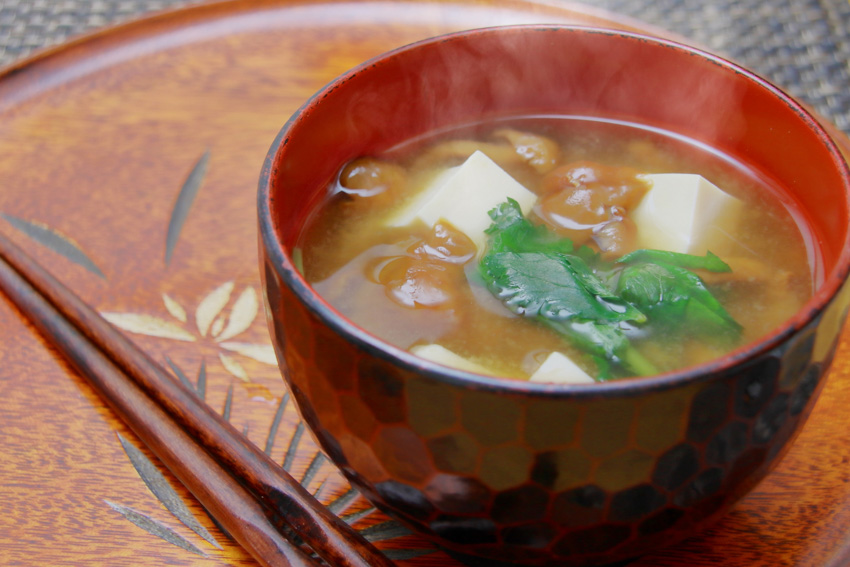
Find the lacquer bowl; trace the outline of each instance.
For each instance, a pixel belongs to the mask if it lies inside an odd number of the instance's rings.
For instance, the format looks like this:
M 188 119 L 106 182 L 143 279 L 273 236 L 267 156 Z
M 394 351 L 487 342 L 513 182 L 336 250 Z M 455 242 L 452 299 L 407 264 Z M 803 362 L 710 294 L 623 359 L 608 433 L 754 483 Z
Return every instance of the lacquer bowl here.
M 618 31 L 552 26 L 520 26 L 469 31 L 424 41 L 387 53 L 344 74 L 315 95 L 286 123 L 270 150 L 261 175 L 259 194 L 260 260 L 272 336 L 283 375 L 302 416 L 324 451 L 355 487 L 380 508 L 470 564 L 589 565 L 619 561 L 685 538 L 720 517 L 769 472 L 791 445 L 821 391 L 850 299 L 845 283 L 850 263 L 850 175 L 839 151 L 814 118 L 783 92 L 734 64 L 683 45 Z M 293 259 L 298 236 L 338 169 L 351 158 L 372 154 L 435 130 L 490 118 L 533 114 L 586 115 L 647 124 L 685 135 L 742 161 L 782 185 L 808 223 L 818 266 L 816 293 L 798 313 L 768 335 L 710 363 L 659 376 L 590 385 L 545 385 L 476 375 L 425 361 L 379 340 L 339 314 L 301 276 Z

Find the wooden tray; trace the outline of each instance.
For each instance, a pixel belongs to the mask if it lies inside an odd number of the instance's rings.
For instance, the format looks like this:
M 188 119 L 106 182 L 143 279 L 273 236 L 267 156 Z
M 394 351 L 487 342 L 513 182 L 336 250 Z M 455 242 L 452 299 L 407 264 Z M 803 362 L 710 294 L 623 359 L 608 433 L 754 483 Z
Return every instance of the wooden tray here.
M 568 22 L 647 31 L 647 26 L 583 7 L 504 0 L 316 2 L 230 0 L 172 12 L 90 35 L 15 64 L 0 75 L 0 228 L 154 354 L 262 447 L 404 565 L 454 566 L 454 562 L 370 508 L 320 455 L 300 425 L 274 364 L 261 307 L 256 254 L 255 185 L 266 150 L 282 124 L 313 92 L 341 72 L 390 48 L 440 33 L 481 26 L 534 22 Z M 151 462 L 134 437 L 5 300 L 0 300 L 0 556 L 5 565 L 253 565 L 253 561 L 223 535 L 169 473 Z M 829 384 L 797 443 L 778 469 L 713 530 L 667 551 L 635 561 L 634 566 L 840 565 L 846 563 L 846 534 L 850 525 L 850 412 L 846 411 L 850 368 L 846 333 Z

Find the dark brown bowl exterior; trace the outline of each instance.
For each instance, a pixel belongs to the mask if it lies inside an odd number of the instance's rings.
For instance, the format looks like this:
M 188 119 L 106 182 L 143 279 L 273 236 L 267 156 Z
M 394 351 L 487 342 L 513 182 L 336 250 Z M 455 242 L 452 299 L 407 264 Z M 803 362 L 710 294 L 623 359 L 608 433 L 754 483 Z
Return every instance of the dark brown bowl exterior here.
M 801 108 L 770 85 L 721 60 L 678 45 L 624 33 L 580 28 L 527 27 L 480 30 L 416 44 L 372 61 L 337 80 L 312 99 L 286 125 L 271 150 L 260 183 L 261 262 L 270 326 L 281 367 L 299 411 L 325 451 L 356 487 L 381 508 L 470 562 L 479 564 L 590 565 L 622 560 L 682 539 L 720 516 L 766 475 L 790 445 L 821 390 L 850 301 L 847 285 L 850 179 L 845 162 L 824 132 Z M 343 318 L 312 291 L 292 263 L 299 232 L 336 170 L 348 159 L 379 150 L 422 133 L 478 117 L 547 113 L 593 115 L 648 123 L 691 136 L 740 158 L 788 188 L 789 198 L 809 222 L 821 259 L 818 292 L 802 311 L 777 332 L 714 363 L 657 377 L 588 386 L 556 386 L 495 379 L 447 369 L 388 346 Z M 531 69 L 519 69 L 522 61 L 535 61 Z M 732 93 L 740 106 L 728 109 Z M 505 62 L 518 53 L 519 63 Z

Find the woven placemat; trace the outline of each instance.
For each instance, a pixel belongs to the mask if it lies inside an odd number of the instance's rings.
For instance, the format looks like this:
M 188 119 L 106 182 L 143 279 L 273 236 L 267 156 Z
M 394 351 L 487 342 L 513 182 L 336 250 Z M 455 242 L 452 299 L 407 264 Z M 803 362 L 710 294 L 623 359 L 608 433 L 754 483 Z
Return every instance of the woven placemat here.
M 831 120 L 846 133 L 850 134 L 850 3 L 846 0 L 600 0 L 592 3 L 675 32 L 703 46 L 732 58 L 814 107 L 821 115 Z
M 846 0 L 596 0 L 585 3 L 630 16 L 677 33 L 699 44 L 736 60 L 808 103 L 850 135 L 850 3 Z M 204 1 L 200 0 L 0 0 L 0 65 L 4 65 L 38 48 L 59 43 L 71 37 L 96 28 L 138 17 L 147 13 Z

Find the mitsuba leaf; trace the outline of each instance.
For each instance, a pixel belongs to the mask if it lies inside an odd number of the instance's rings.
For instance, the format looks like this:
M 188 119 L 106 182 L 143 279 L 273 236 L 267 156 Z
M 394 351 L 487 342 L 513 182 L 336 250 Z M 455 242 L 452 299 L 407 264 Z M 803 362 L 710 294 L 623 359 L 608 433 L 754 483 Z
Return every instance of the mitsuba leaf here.
M 619 362 L 621 354 L 630 346 L 629 341 L 620 328 L 614 324 L 595 321 L 573 319 L 568 321 L 543 320 L 546 325 L 563 335 L 570 338 L 575 346 L 597 358 L 597 364 L 599 357 L 603 360 Z
M 489 212 L 493 222 L 488 231 L 489 245 L 479 264 L 480 276 L 489 289 L 514 313 L 533 319 L 561 335 L 588 355 L 597 367 L 597 379 L 607 379 L 624 373 L 645 375 L 655 373 L 656 369 L 630 342 L 628 332 L 647 325 L 682 337 L 695 334 L 736 338 L 742 329 L 711 293 L 698 275 L 690 270 L 731 271 L 728 265 L 711 252 L 701 256 L 658 250 L 637 250 L 618 259 L 613 264 L 603 261 L 599 254 L 585 246 L 576 249 L 572 241 L 561 237 L 543 225 L 535 225 L 526 219 L 517 203 L 511 199 Z
M 488 213 L 494 222 L 487 231 L 490 236 L 490 245 L 480 264 L 486 281 L 494 293 L 504 301 L 509 300 L 509 306 L 514 312 L 536 316 L 543 305 L 547 307 L 546 317 L 563 319 L 574 316 L 603 320 L 644 322 L 645 316 L 632 306 L 620 299 L 599 279 L 588 265 L 588 261 L 595 258 L 595 253 L 587 246 L 575 251 L 571 240 L 557 235 L 542 225 L 536 226 L 526 219 L 516 201 L 510 199 Z
M 592 273 L 579 257 L 568 258 L 565 254 L 526 252 L 490 252 L 483 257 L 480 266 L 491 290 L 512 312 L 529 317 L 542 317 L 550 320 L 563 321 L 571 319 L 590 320 L 603 322 L 640 321 L 646 320 L 644 315 L 612 294 Z
M 490 237 L 490 243 L 489 250 L 493 252 L 551 252 L 568 254 L 573 252 L 574 246 L 570 239 L 560 237 L 542 225 L 536 226 L 525 218 L 518 203 L 514 200 L 509 198 L 506 202 L 488 212 L 493 222 L 486 232 Z
M 704 256 L 699 256 L 669 251 L 649 249 L 639 249 L 621 257 L 616 262 L 621 264 L 640 263 L 650 263 L 661 264 L 689 269 L 701 269 L 713 272 L 731 272 L 731 267 L 710 251 Z
M 706 334 L 721 332 L 738 334 L 741 329 L 740 324 L 735 321 L 707 288 L 699 276 L 685 268 L 664 263 L 652 263 L 644 262 L 627 266 L 620 275 L 617 290 L 623 299 L 630 302 L 647 314 L 652 322 L 667 324 L 669 328 L 679 330 L 686 327 L 695 333 Z
M 620 324 L 643 323 L 647 318 L 641 311 L 615 294 L 594 272 L 587 262 L 597 259 L 597 255 L 586 246 L 575 250 L 572 241 L 561 237 L 542 226 L 535 226 L 526 219 L 515 201 L 510 200 L 489 212 L 494 224 L 487 230 L 490 236 L 489 247 L 478 265 L 482 278 L 490 290 L 514 313 L 534 319 L 564 336 L 594 359 L 603 379 L 611 376 L 611 366 L 630 367 L 630 371 L 642 374 L 653 373 L 654 369 L 633 350 Z
M 609 289 L 580 255 L 558 255 L 564 263 L 568 266 L 578 281 L 585 289 L 608 308 L 620 314 L 618 321 L 631 321 L 637 323 L 643 323 L 647 318 L 641 311 Z

